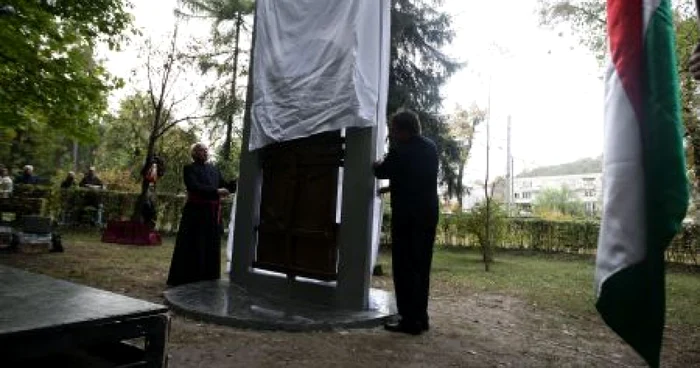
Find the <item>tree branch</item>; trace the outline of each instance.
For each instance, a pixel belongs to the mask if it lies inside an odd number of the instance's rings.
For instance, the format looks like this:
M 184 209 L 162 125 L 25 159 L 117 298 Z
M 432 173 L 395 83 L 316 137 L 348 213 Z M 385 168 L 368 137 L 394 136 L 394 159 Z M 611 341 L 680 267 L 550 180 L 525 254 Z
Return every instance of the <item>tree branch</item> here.
M 147 71 L 147 75 L 149 86 L 149 96 L 152 106 L 154 110 L 157 108 L 157 104 L 155 98 L 155 93 L 153 87 L 151 63 L 151 50 L 152 52 L 150 41 L 149 43 L 149 47 L 148 48 L 146 65 Z
M 175 120 L 169 123 L 163 125 L 159 132 L 156 135 L 156 139 L 160 138 L 168 131 L 180 123 L 187 121 L 197 120 L 209 118 L 217 116 L 214 113 L 213 115 L 191 116 Z

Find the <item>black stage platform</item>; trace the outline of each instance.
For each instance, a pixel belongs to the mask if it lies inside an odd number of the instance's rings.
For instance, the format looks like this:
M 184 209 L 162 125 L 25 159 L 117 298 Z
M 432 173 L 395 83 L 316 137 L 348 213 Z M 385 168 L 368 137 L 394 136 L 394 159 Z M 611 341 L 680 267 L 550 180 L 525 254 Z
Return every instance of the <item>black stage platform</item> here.
M 60 359 L 70 359 L 69 366 L 125 366 L 162 367 L 166 365 L 166 349 L 169 321 L 166 307 L 120 295 L 0 265 L 0 366 L 4 367 L 45 365 L 62 366 Z M 141 338 L 145 340 L 140 350 L 137 345 L 122 342 Z

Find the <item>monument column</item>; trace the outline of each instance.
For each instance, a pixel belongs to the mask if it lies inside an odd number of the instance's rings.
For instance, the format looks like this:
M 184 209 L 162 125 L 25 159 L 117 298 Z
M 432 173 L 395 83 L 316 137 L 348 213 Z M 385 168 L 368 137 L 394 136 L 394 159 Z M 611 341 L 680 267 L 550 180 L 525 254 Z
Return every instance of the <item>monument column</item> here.
M 372 227 L 375 215 L 373 209 L 377 188 L 372 166 L 375 157 L 377 126 L 366 128 L 351 128 L 346 131 L 346 144 L 341 206 L 342 210 L 341 223 L 339 234 L 339 254 L 338 277 L 336 296 L 336 306 L 351 309 L 366 309 L 368 305 L 369 292 L 371 279 L 372 243 Z

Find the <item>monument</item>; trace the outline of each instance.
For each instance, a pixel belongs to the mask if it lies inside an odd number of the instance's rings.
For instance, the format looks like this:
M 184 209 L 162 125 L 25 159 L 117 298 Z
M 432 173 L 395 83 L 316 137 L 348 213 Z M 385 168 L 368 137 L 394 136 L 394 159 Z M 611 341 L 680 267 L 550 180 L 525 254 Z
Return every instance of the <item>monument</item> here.
M 382 208 L 371 166 L 384 152 L 386 133 L 386 110 L 389 64 L 390 0 L 312 0 L 301 3 L 290 0 L 259 0 L 257 4 L 251 67 L 244 124 L 239 183 L 229 241 L 232 249 L 229 280 L 188 285 L 168 290 L 165 297 L 176 310 L 223 323 L 255 327 L 292 329 L 365 326 L 381 323 L 394 312 L 390 293 L 371 289 L 371 274 L 378 247 Z

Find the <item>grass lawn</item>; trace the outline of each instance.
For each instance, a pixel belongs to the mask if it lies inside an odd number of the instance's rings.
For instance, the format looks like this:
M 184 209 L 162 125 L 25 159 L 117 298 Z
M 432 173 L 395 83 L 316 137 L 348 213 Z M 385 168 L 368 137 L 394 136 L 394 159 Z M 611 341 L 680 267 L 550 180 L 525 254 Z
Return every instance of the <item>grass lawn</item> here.
M 435 251 L 431 284 L 431 314 L 435 320 L 434 329 L 419 339 L 407 340 L 376 330 L 337 334 L 263 332 L 238 330 L 201 324 L 176 316 L 171 335 L 172 366 L 191 366 L 226 367 L 238 364 L 242 366 L 283 366 L 281 362 L 295 361 L 295 366 L 315 367 L 336 366 L 339 359 L 346 359 L 341 366 L 455 366 L 638 366 L 639 359 L 603 325 L 594 308 L 593 287 L 593 261 L 590 257 L 520 252 L 499 252 L 490 272 L 485 272 L 478 252 L 470 250 L 439 249 Z M 96 234 L 65 234 L 66 253 L 18 254 L 0 253 L 0 263 L 156 302 L 161 302 L 173 247 L 174 238 L 166 238 L 163 246 L 143 247 L 102 244 Z M 664 362 L 667 367 L 700 366 L 700 273 L 697 269 L 671 267 L 667 276 L 668 311 L 666 341 L 664 347 Z M 392 290 L 390 275 L 373 278 L 374 286 Z M 390 256 L 382 254 L 379 262 L 390 272 Z M 332 336 L 335 343 L 330 344 L 327 336 Z M 222 248 L 222 265 L 226 260 Z
M 432 272 L 433 294 L 446 295 L 474 292 L 502 293 L 519 297 L 537 306 L 556 309 L 574 315 L 585 317 L 595 316 L 593 288 L 594 261 L 589 257 L 558 254 L 547 254 L 527 252 L 506 252 L 498 254 L 490 272 L 485 272 L 478 251 L 459 249 L 437 249 L 434 255 Z M 85 234 L 67 234 L 67 251 L 62 254 L 0 254 L 1 263 L 96 287 L 160 302 L 175 239 L 166 237 L 163 246 L 147 247 L 124 246 L 100 243 L 97 235 Z M 669 324 L 700 328 L 700 271 L 686 268 L 670 267 L 667 278 L 667 320 Z M 379 260 L 390 273 L 392 259 L 383 252 Z M 225 249 L 222 249 L 222 270 L 225 269 Z
M 594 272 L 594 260 L 587 256 L 577 256 L 561 254 L 547 254 L 527 252 L 507 252 L 496 255 L 496 261 L 491 267 L 491 272 L 485 272 L 478 251 L 460 250 L 443 250 L 435 252 L 433 266 L 433 278 L 446 285 L 465 286 L 476 291 L 504 293 L 517 296 L 542 307 L 560 310 L 573 315 L 584 317 L 595 317 L 593 276 Z M 700 328 L 700 270 L 686 267 L 670 267 L 667 276 L 667 323 L 673 325 L 683 325 L 694 328 Z

